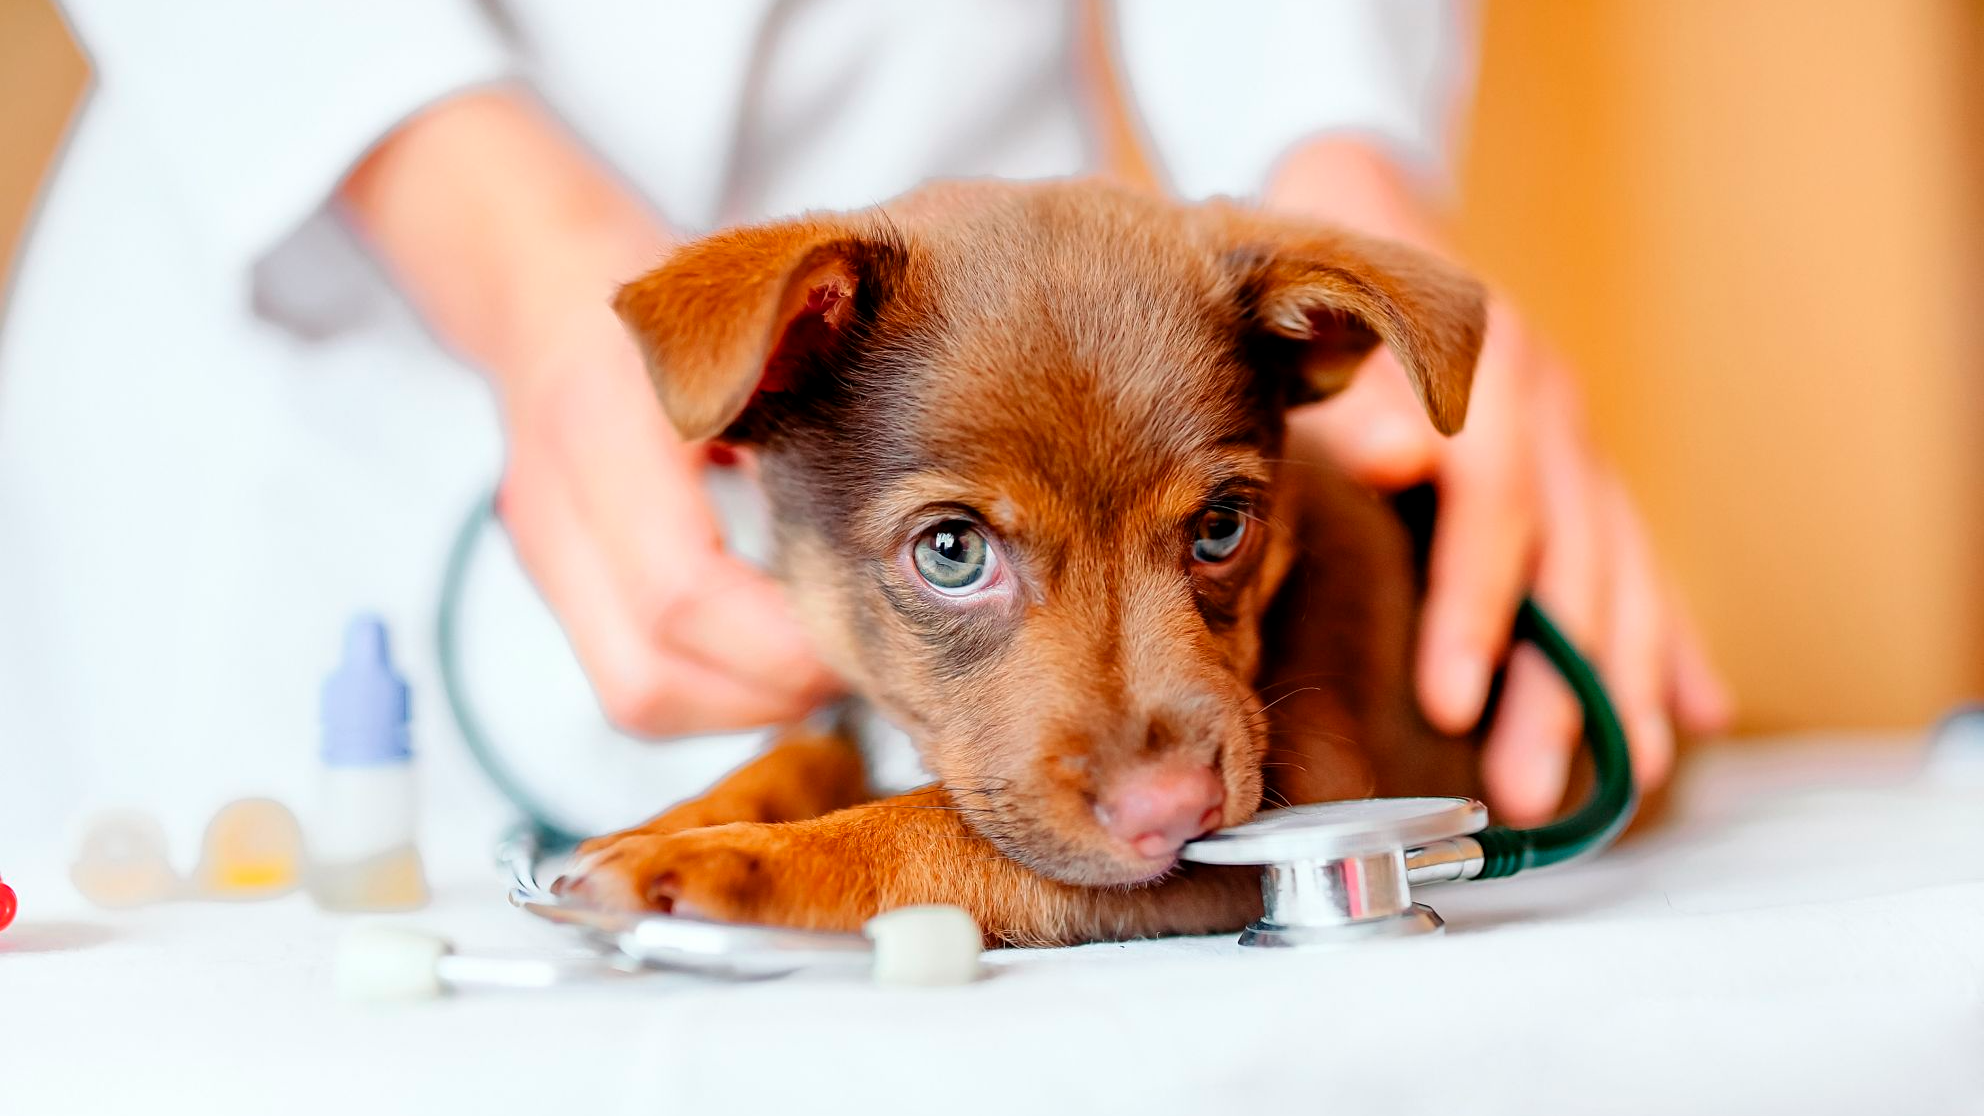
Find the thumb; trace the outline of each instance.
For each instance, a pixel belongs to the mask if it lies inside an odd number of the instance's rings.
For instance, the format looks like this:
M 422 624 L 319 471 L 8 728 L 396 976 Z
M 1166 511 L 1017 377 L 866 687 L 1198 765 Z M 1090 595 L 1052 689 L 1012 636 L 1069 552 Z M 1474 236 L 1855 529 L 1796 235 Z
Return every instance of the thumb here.
M 1368 361 L 1346 390 L 1320 404 L 1300 408 L 1289 415 L 1291 432 L 1309 446 L 1320 445 L 1331 461 L 1358 481 L 1382 490 L 1395 491 L 1432 479 L 1438 466 L 1443 440 L 1431 424 L 1403 372 L 1387 352 L 1381 352 Z

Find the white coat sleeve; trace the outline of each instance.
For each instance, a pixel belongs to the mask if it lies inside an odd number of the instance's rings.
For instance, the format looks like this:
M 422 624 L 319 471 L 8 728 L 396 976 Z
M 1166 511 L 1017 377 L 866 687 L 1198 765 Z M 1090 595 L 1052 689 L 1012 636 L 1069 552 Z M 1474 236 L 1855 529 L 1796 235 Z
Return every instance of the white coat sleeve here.
M 514 69 L 503 37 L 474 0 L 203 0 L 186 3 L 151 0 L 63 0 L 64 11 L 95 72 L 95 96 L 112 97 L 141 120 L 161 164 L 159 181 L 133 187 L 170 190 L 183 212 L 205 225 L 203 240 L 246 267 L 320 209 L 337 184 L 369 148 L 415 111 L 451 93 L 507 77 Z
M 1331 132 L 1357 132 L 1372 138 L 1417 172 L 1442 180 L 1451 125 L 1473 83 L 1472 28 L 1467 8 L 1447 0 L 1120 0 L 1115 5 L 1119 55 L 1127 83 L 1174 188 L 1185 198 L 1258 195 L 1277 161 L 1303 139 Z

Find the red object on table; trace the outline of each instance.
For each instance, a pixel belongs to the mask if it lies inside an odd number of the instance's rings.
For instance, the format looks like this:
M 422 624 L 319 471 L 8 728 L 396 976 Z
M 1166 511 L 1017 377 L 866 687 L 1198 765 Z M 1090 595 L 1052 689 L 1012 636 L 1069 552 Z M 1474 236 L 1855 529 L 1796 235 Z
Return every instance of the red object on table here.
M 13 920 L 17 909 L 17 898 L 13 890 L 4 883 L 0 881 L 0 930 L 5 930 Z

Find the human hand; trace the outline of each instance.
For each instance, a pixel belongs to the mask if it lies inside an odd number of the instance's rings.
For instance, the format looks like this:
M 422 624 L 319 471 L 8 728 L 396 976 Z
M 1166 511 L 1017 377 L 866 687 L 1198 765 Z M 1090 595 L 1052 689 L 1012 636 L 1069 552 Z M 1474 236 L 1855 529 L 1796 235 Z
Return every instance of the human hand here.
M 1694 733 L 1726 727 L 1731 703 L 1660 569 L 1628 493 L 1590 447 L 1574 379 L 1506 304 L 1493 303 L 1465 428 L 1444 440 L 1429 426 L 1399 366 L 1381 350 L 1342 395 L 1290 417 L 1304 436 L 1320 440 L 1335 461 L 1364 482 L 1389 492 L 1431 481 L 1439 495 L 1415 672 L 1420 703 L 1430 722 L 1445 732 L 1466 732 L 1480 721 L 1492 673 L 1504 655 L 1515 610 L 1524 594 L 1533 594 L 1576 644 L 1594 657 L 1626 727 L 1636 777 L 1644 788 L 1660 784 L 1672 769 L 1675 725 Z M 1481 757 L 1485 790 L 1501 815 L 1516 825 L 1546 820 L 1562 799 L 1582 717 L 1574 698 L 1538 651 L 1524 645 L 1509 655 L 1506 680 Z
M 499 498 L 499 511 L 526 569 L 557 614 L 610 720 L 625 730 L 655 737 L 734 729 L 799 719 L 833 694 L 837 682 L 817 659 L 780 589 L 771 579 L 725 551 L 715 516 L 702 491 L 701 472 L 710 462 L 705 446 L 684 444 L 665 421 L 635 349 L 603 303 L 575 313 L 567 341 L 533 373 L 505 384 L 503 402 L 510 456 Z
M 774 583 L 727 553 L 699 482 L 706 454 L 681 442 L 664 418 L 639 357 L 607 305 L 613 283 L 651 265 L 670 240 L 664 225 L 524 90 L 502 87 L 470 91 L 428 107 L 383 140 L 339 186 L 340 211 L 375 253 L 436 335 L 486 372 L 502 403 L 510 454 L 498 508 L 526 569 L 557 614 L 607 714 L 622 729 L 657 736 L 741 728 L 799 719 L 835 690 Z

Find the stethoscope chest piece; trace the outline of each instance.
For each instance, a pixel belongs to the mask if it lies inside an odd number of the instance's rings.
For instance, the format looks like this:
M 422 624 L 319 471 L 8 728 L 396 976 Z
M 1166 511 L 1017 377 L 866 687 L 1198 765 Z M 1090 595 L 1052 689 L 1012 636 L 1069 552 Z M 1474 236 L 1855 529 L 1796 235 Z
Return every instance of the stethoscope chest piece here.
M 1323 802 L 1267 812 L 1242 825 L 1219 831 L 1186 845 L 1181 855 L 1187 860 L 1214 865 L 1261 865 L 1265 914 L 1240 936 L 1242 946 L 1275 948 L 1336 946 L 1369 940 L 1439 933 L 1445 924 L 1436 912 L 1411 900 L 1412 884 L 1474 877 L 1480 870 L 1481 848 L 1470 836 L 1487 826 L 1486 808 L 1474 800 L 1454 796 Z

